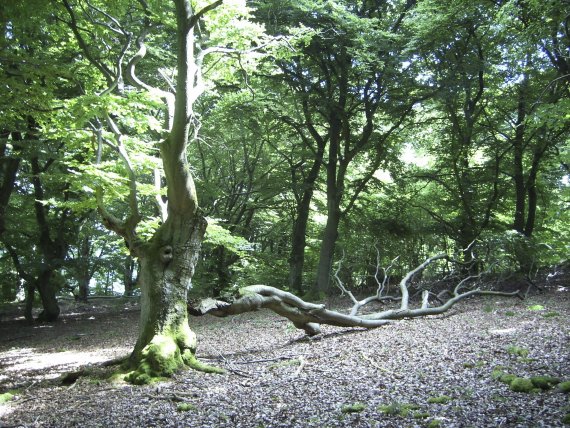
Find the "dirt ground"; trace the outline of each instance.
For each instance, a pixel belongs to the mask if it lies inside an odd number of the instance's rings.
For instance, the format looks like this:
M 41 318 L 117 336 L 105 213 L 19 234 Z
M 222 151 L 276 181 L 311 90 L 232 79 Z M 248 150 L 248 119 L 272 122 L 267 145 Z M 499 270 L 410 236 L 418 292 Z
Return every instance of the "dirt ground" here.
M 375 330 L 345 329 L 324 326 L 322 335 L 309 340 L 286 320 L 264 311 L 223 319 L 210 317 L 192 318 L 190 323 L 199 336 L 198 356 L 206 362 L 225 368 L 228 374 L 216 375 L 184 370 L 165 382 L 141 387 L 104 379 L 113 369 L 106 369 L 64 385 L 61 381 L 63 374 L 129 354 L 136 339 L 139 312 L 136 301 L 94 299 L 88 304 L 64 303 L 61 319 L 57 323 L 28 326 L 16 313 L 7 313 L 0 324 L 0 394 L 11 391 L 7 402 L 0 404 L 0 427 L 403 427 L 551 427 L 564 426 L 562 420 L 570 411 L 570 396 L 555 389 L 530 393 L 514 392 L 491 376 L 495 368 L 523 377 L 547 375 L 570 381 L 570 284 L 558 284 L 525 300 L 502 297 L 476 297 L 460 303 L 445 315 L 412 320 L 403 320 Z

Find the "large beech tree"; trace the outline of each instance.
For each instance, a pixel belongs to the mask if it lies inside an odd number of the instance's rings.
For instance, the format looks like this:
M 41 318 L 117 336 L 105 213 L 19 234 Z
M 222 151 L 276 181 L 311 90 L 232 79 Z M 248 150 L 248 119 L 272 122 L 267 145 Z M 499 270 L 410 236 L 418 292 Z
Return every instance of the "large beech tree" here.
M 187 158 L 188 145 L 197 125 L 195 103 L 206 88 L 202 67 L 208 55 L 218 52 L 228 54 L 238 49 L 215 46 L 216 41 L 204 23 L 207 16 L 222 5 L 222 0 L 198 5 L 187 0 L 173 0 L 173 7 L 152 5 L 154 9 L 143 0 L 137 5 L 100 5 L 86 2 L 78 4 L 63 0 L 66 20 L 85 59 L 98 69 L 108 85 L 97 96 L 98 109 L 93 109 L 85 116 L 97 142 L 97 162 L 105 161 L 104 146 L 123 164 L 122 170 L 128 180 L 128 214 L 120 216 L 110 206 L 103 187 L 96 189 L 98 208 L 106 227 L 123 237 L 132 255 L 140 260 L 141 314 L 139 336 L 130 360 L 134 369 L 129 380 L 141 384 L 150 376 L 168 375 L 182 365 L 200 366 L 195 358 L 196 338 L 188 323 L 187 298 L 207 223 L 199 207 L 194 181 Z M 156 116 L 163 118 L 163 126 L 152 134 L 157 138 L 159 159 L 155 173 L 157 186 L 165 185 L 167 194 L 156 198 L 161 224 L 150 236 L 141 233 L 140 225 L 143 218 L 139 206 L 141 200 L 138 183 L 140 170 L 128 147 L 133 128 L 116 111 L 121 99 L 129 98 L 125 85 L 130 84 L 129 90 L 148 95 L 156 106 L 156 99 L 162 100 L 163 107 L 157 107 Z M 154 64 L 148 60 L 146 42 L 157 28 L 167 32 L 172 28 L 176 37 L 174 41 L 165 38 L 161 41 L 175 54 L 169 77 L 163 69 L 155 70 L 155 76 L 162 72 L 168 89 L 162 89 L 163 82 L 150 82 L 149 74 L 143 77 L 145 68 Z M 221 19 L 230 28 L 240 21 L 239 4 L 234 2 L 221 15 Z

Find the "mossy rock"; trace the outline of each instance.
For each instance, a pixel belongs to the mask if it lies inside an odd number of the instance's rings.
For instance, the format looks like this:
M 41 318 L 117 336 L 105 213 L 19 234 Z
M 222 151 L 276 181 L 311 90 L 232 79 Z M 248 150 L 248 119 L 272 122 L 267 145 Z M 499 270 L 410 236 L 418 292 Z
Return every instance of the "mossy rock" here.
M 451 397 L 444 395 L 441 396 L 433 397 L 428 398 L 427 402 L 430 404 L 445 404 L 451 401 Z
M 535 386 L 531 380 L 526 378 L 516 377 L 510 384 L 510 389 L 515 392 L 520 392 L 527 393 L 540 391 L 540 389 L 535 387 Z
M 437 428 L 441 426 L 441 422 L 439 420 L 435 419 L 431 421 L 430 421 L 428 425 L 426 426 L 429 428 Z
M 347 404 L 342 406 L 341 411 L 341 412 L 346 414 L 349 413 L 359 413 L 365 410 L 366 409 L 366 405 L 362 403 L 356 403 L 352 404 Z
M 548 390 L 560 383 L 560 379 L 554 377 L 548 376 L 537 376 L 530 378 L 530 379 L 534 386 L 543 390 Z
M 563 381 L 565 382 L 561 382 L 558 386 L 558 391 L 564 393 L 570 393 L 570 381 Z
M 416 419 L 426 419 L 430 417 L 430 414 L 426 412 L 417 412 L 413 414 L 413 418 Z
M 570 413 L 567 413 L 562 419 L 562 423 L 565 425 L 570 425 Z

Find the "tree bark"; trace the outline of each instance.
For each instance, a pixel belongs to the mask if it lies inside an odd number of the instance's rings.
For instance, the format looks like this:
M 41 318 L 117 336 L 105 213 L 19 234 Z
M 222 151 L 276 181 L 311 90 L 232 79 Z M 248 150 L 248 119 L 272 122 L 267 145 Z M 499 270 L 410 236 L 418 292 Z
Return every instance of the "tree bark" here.
M 25 299 L 24 314 L 25 320 L 29 323 L 33 323 L 34 319 L 33 316 L 33 307 L 35 295 L 35 284 L 31 282 L 26 281 L 25 290 Z
M 124 286 L 124 295 L 129 297 L 133 295 L 135 287 L 137 283 L 137 279 L 134 275 L 135 267 L 137 262 L 130 256 L 128 256 L 125 263 L 124 274 L 124 280 L 123 278 Z
M 12 133 L 8 131 L 2 131 L 0 134 L 0 145 L 1 149 L 0 166 L 1 179 L 0 188 L 0 236 L 5 230 L 5 215 L 9 200 L 14 188 L 17 174 L 21 160 L 19 157 L 7 157 L 6 154 L 9 136 L 12 135 L 14 143 L 14 148 L 19 150 L 19 145 L 14 142 L 21 140 L 21 137 L 19 133 Z
M 333 261 L 336 243 L 338 236 L 338 228 L 340 223 L 341 215 L 340 209 L 336 204 L 332 207 L 332 203 L 328 211 L 328 215 L 321 245 L 319 260 L 317 271 L 316 286 L 316 292 L 319 294 L 328 294 L 330 291 L 330 277 Z
M 304 253 L 306 245 L 306 235 L 308 222 L 310 211 L 310 204 L 313 193 L 312 185 L 310 190 L 305 190 L 302 199 L 297 205 L 297 216 L 294 223 L 292 238 L 292 245 L 289 260 L 289 283 L 290 289 L 295 290 L 298 294 L 303 294 L 303 276 L 305 257 Z
M 60 311 L 56 296 L 57 289 L 51 283 L 52 276 L 55 270 L 60 268 L 68 248 L 68 244 L 64 238 L 63 231 L 68 214 L 66 210 L 61 211 L 59 219 L 59 230 L 57 230 L 55 239 L 52 238 L 51 226 L 48 220 L 48 208 L 42 203 L 45 199 L 41 178 L 42 169 L 40 167 L 38 158 L 35 157 L 30 160 L 33 175 L 31 179 L 34 191 L 35 200 L 34 204 L 36 221 L 39 229 L 39 248 L 42 257 L 41 266 L 35 282 L 35 287 L 38 291 L 40 295 L 43 309 L 39 316 L 38 321 L 52 322 L 57 320 Z
M 263 308 L 267 308 L 288 319 L 298 328 L 304 330 L 308 336 L 320 335 L 320 324 L 331 325 L 341 327 L 352 327 L 375 328 L 388 324 L 392 321 L 407 318 L 425 317 L 431 315 L 438 315 L 444 313 L 461 300 L 477 295 L 521 296 L 519 291 L 507 293 L 475 289 L 460 293 L 452 293 L 453 297 L 437 307 L 429 307 L 426 295 L 420 308 L 409 308 L 402 297 L 402 307 L 365 315 L 345 314 L 327 309 L 325 305 L 310 303 L 305 301 L 290 293 L 266 285 L 253 285 L 241 289 L 238 296 L 230 302 L 210 299 L 203 300 L 196 306 L 189 305 L 188 310 L 191 315 L 198 316 L 208 314 L 219 317 L 224 317 L 258 310 Z M 362 305 L 379 300 L 376 298 L 372 298 Z
M 86 235 L 79 244 L 79 253 L 77 262 L 78 264 L 77 272 L 78 288 L 78 294 L 75 299 L 83 302 L 87 302 L 89 291 L 89 285 L 91 277 L 91 271 L 90 267 L 91 263 L 90 256 L 91 258 L 91 245 L 90 238 Z
M 36 281 L 36 287 L 39 293 L 41 300 L 43 309 L 38 316 L 37 321 L 42 322 L 53 322 L 57 320 L 60 313 L 59 305 L 57 301 L 56 294 L 57 291 L 52 282 L 54 270 L 49 268 L 45 269 L 42 269 Z
M 198 259 L 200 245 L 207 225 L 205 220 L 201 215 L 197 214 L 191 217 L 171 215 L 155 235 L 148 245 L 141 251 L 140 260 L 141 312 L 139 336 L 130 360 L 138 367 L 129 380 L 135 383 L 147 383 L 149 377 L 170 376 L 182 365 L 195 365 L 196 336 L 189 326 L 187 312 L 187 293 L 190 288 L 195 266 Z

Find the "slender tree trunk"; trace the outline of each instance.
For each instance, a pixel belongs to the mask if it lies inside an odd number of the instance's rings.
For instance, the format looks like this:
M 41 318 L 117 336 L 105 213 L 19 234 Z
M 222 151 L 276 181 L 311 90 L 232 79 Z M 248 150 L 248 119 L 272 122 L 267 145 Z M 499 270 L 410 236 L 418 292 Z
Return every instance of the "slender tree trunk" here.
M 0 170 L 2 180 L 0 184 L 0 235 L 5 231 L 5 215 L 9 200 L 15 185 L 16 177 L 20 162 L 20 158 L 3 158 L 1 159 Z
M 223 290 L 228 288 L 230 284 L 230 277 L 229 264 L 227 258 L 227 254 L 225 249 L 223 246 L 219 246 L 214 250 L 212 254 L 214 258 L 215 267 L 215 271 L 217 276 L 217 282 L 212 289 L 212 293 L 215 295 L 219 295 Z
M 337 177 L 337 172 L 336 159 L 334 165 L 329 158 L 329 163 L 327 166 L 327 220 L 321 244 L 315 289 L 318 294 L 328 294 L 330 291 L 330 275 L 332 267 L 336 242 L 338 238 L 338 228 L 340 223 L 341 215 L 340 202 L 342 194 L 336 183 L 338 179 L 342 184 L 343 177 Z
M 43 307 L 43 311 L 40 314 L 38 320 L 41 321 L 53 322 L 58 318 L 60 311 L 56 297 L 56 289 L 52 285 L 50 281 L 55 270 L 61 266 L 61 263 L 65 256 L 67 245 L 62 239 L 63 235 L 59 229 L 56 240 L 51 239 L 50 226 L 48 219 L 48 210 L 41 201 L 45 200 L 44 191 L 41 180 L 41 175 L 42 171 L 40 167 L 38 157 L 31 158 L 31 164 L 33 175 L 31 180 L 34 190 L 34 195 L 36 199 L 34 203 L 37 224 L 40 232 L 38 246 L 42 255 L 42 266 L 36 280 L 36 287 L 40 295 Z M 63 212 L 60 219 L 60 227 L 63 226 L 63 221 L 68 216 Z
M 33 315 L 33 307 L 35 296 L 35 285 L 31 282 L 26 281 L 25 289 L 26 291 L 25 297 L 24 316 L 27 322 L 30 323 L 34 322 Z
M 528 74 L 525 73 L 519 88 L 518 98 L 516 128 L 513 143 L 513 159 L 514 163 L 513 174 L 513 178 L 515 186 L 515 202 L 514 229 L 521 234 L 524 233 L 525 223 L 526 197 L 526 187 L 524 177 L 524 162 L 523 158 L 525 143 L 525 134 L 526 128 L 525 124 L 527 115 L 527 104 L 526 99 L 528 91 Z
M 303 294 L 303 275 L 305 258 L 304 253 L 306 245 L 306 233 L 310 210 L 310 204 L 313 192 L 306 191 L 302 199 L 297 207 L 297 217 L 295 220 L 292 237 L 292 243 L 289 261 L 289 284 L 290 288 L 300 294 Z
M 77 300 L 84 302 L 87 302 L 88 297 L 89 293 L 89 285 L 91 277 L 90 272 L 90 252 L 91 248 L 89 236 L 85 238 L 81 240 L 80 245 L 78 261 L 79 265 L 78 280 L 78 293 Z
M 78 290 L 78 294 L 76 298 L 76 300 L 83 302 L 87 302 L 89 294 L 89 287 L 90 279 L 88 275 L 86 277 L 83 273 L 79 279 Z
M 524 233 L 526 202 L 526 194 L 523 165 L 523 156 L 522 149 L 524 142 L 522 141 L 518 141 L 518 137 L 516 135 L 514 145 L 514 170 L 515 198 L 514 229 L 520 233 Z
M 528 210 L 526 222 L 525 226 L 524 231 L 525 236 L 531 237 L 534 230 L 535 223 L 538 198 L 536 187 L 536 182 L 534 178 L 529 184 L 527 192 L 528 194 Z
M 133 295 L 135 287 L 137 283 L 137 278 L 134 277 L 135 271 L 136 261 L 130 256 L 128 256 L 125 263 L 124 276 L 124 296 L 128 297 Z
M 317 269 L 316 289 L 317 293 L 330 293 L 330 277 L 334 256 L 336 242 L 338 238 L 338 229 L 341 217 L 341 212 L 338 207 L 334 207 L 329 213 L 321 245 L 318 268 Z

